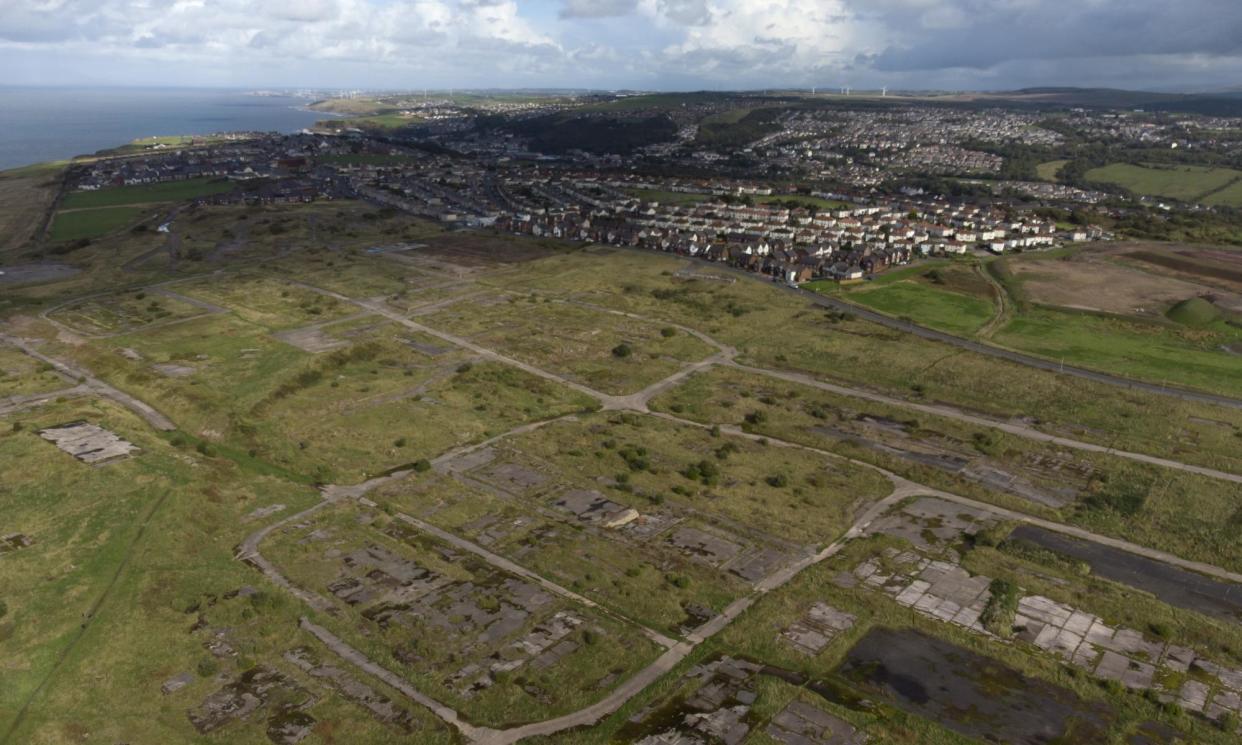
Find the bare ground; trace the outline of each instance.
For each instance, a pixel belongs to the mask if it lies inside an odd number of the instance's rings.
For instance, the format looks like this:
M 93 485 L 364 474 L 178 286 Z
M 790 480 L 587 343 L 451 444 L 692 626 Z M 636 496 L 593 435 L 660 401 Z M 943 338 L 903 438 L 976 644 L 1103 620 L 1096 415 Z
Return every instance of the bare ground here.
M 1015 261 L 1010 264 L 1014 273 L 1021 281 L 1030 301 L 1041 304 L 1100 311 L 1125 315 L 1161 316 L 1169 306 L 1191 297 L 1212 294 L 1225 304 L 1242 303 L 1242 296 L 1223 292 L 1209 286 L 1173 276 L 1156 268 L 1152 271 L 1145 271 L 1104 260 L 1102 256 L 1087 254 L 1068 260 Z

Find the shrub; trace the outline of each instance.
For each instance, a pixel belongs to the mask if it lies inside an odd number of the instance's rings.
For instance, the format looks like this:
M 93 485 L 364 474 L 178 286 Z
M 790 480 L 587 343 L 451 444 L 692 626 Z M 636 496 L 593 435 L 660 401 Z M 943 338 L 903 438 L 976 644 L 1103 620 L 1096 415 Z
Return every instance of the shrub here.
M 1008 637 L 1012 634 L 1014 621 L 1019 599 L 1019 588 L 1009 581 L 998 578 L 992 580 L 989 586 L 990 597 L 986 606 L 980 616 L 980 621 L 987 630 L 1001 637 Z
M 677 333 L 676 329 L 670 327 L 666 327 L 661 330 L 661 335 L 666 338 L 670 338 L 676 335 Z
M 415 463 L 413 467 L 415 471 L 420 473 L 425 472 L 431 469 L 431 463 L 426 459 L 421 459 Z
M 621 343 L 611 350 L 612 355 L 618 358 L 626 358 L 632 356 L 632 349 L 626 343 Z
M 196 664 L 196 670 L 201 677 L 208 678 L 214 676 L 219 670 L 218 662 L 213 657 L 204 657 Z
M 683 575 L 667 575 L 666 580 L 675 587 L 682 589 L 689 587 L 690 583 L 689 578 Z

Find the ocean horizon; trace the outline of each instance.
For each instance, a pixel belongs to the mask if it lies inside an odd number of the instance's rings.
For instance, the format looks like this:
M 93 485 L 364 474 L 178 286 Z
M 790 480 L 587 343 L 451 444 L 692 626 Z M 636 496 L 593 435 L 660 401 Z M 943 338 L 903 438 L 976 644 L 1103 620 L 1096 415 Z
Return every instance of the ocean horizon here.
M 0 86 L 0 171 L 41 162 L 61 160 L 125 144 L 142 137 L 176 135 L 200 135 L 230 131 L 260 131 L 295 132 L 331 115 L 306 110 L 309 99 L 283 95 L 252 95 L 246 89 L 56 87 Z

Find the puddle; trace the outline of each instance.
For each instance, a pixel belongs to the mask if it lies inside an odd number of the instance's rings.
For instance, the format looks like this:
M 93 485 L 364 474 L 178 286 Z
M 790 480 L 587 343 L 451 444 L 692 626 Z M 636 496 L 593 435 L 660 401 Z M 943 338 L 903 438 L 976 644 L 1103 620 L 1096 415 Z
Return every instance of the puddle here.
M 1105 706 L 1085 703 L 1069 690 L 1028 677 L 998 661 L 937 638 L 911 631 L 878 628 L 871 631 L 852 648 L 837 673 L 844 679 L 910 713 L 932 720 L 954 731 L 989 742 L 1041 745 L 1051 742 L 1083 744 L 1104 742 L 1113 715 Z

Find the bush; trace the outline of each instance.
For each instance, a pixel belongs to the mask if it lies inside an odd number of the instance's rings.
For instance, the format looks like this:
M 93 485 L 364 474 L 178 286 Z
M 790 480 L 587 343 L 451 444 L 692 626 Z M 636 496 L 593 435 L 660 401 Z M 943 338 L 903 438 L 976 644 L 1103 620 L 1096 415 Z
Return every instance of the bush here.
M 205 657 L 200 660 L 196 666 L 196 669 L 199 675 L 204 678 L 210 678 L 217 674 L 219 670 L 219 665 L 215 658 L 211 657 Z
M 785 488 L 788 484 L 788 477 L 784 474 L 777 474 L 766 477 L 766 483 L 773 488 Z
M 632 349 L 627 344 L 623 343 L 618 345 L 611 350 L 612 355 L 618 358 L 626 358 L 632 356 Z
M 999 578 L 993 579 L 989 587 L 990 597 L 986 606 L 980 616 L 980 621 L 987 630 L 1003 638 L 1008 637 L 1012 634 L 1014 620 L 1019 599 L 1019 588 L 1009 581 Z
M 677 333 L 676 329 L 670 327 L 666 327 L 661 330 L 661 335 L 665 338 L 670 338 L 676 335 Z
M 415 471 L 420 473 L 425 472 L 431 469 L 431 463 L 426 459 L 421 459 L 415 463 L 413 467 Z

